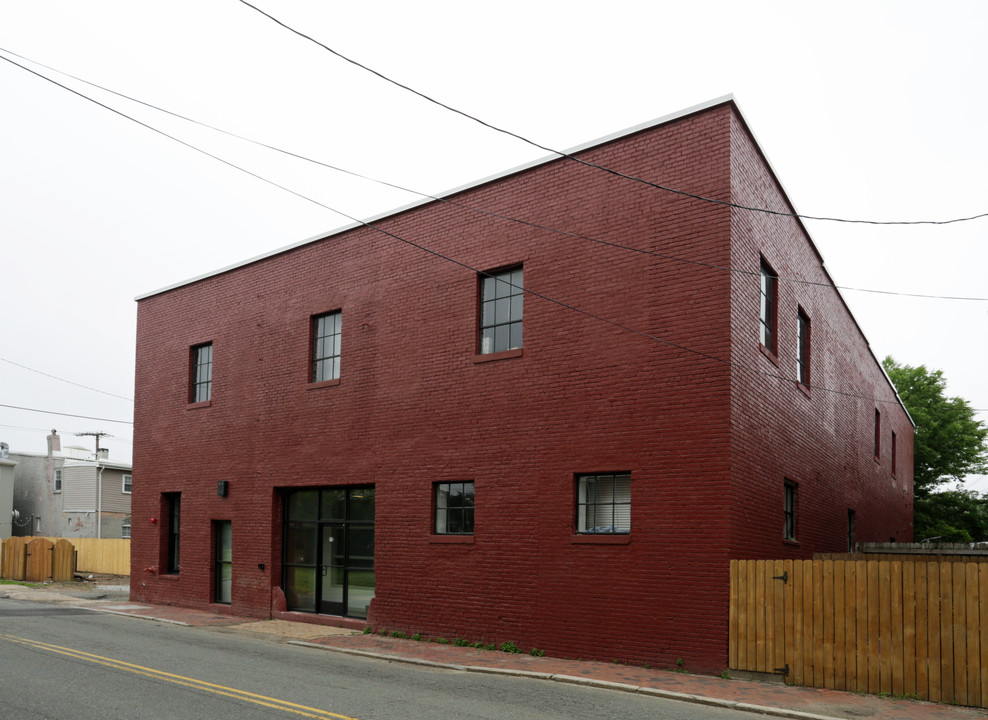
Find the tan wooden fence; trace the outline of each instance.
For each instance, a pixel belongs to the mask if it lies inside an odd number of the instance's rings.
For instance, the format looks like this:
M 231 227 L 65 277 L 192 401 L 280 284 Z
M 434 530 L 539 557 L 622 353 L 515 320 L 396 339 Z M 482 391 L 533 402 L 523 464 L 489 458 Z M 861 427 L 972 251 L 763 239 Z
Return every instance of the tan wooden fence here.
M 731 560 L 729 665 L 734 670 L 785 673 L 790 684 L 896 696 L 912 696 L 937 702 L 988 707 L 988 563 L 935 561 L 921 558 L 895 561 L 789 560 Z
M 46 538 L 35 538 L 13 537 L 4 540 L 0 545 L 0 578 L 35 582 L 71 580 L 74 576 L 76 552 L 71 543 L 64 539 L 50 540 Z
M 62 538 L 20 537 L 3 540 L 2 547 L 3 558 L 0 562 L 0 577 L 8 579 L 24 579 L 24 570 L 14 570 L 29 558 L 23 547 L 27 542 L 42 540 L 56 544 L 60 541 L 71 544 L 76 559 L 75 570 L 79 572 L 121 575 L 130 575 L 130 539 Z M 66 580 L 73 576 L 70 572 Z M 9 543 L 10 551 L 6 550 Z

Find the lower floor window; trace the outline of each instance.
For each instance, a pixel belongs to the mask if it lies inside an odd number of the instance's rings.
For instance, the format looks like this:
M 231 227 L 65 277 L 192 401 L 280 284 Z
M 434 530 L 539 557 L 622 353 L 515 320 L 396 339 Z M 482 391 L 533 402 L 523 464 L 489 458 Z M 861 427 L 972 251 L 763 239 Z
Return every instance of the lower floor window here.
M 436 534 L 474 534 L 474 482 L 470 482 L 441 483 L 435 484 L 435 522 L 434 529 Z
M 785 490 L 784 501 L 784 539 L 789 540 L 796 540 L 796 509 L 797 485 L 790 481 L 786 481 L 784 486 Z
M 631 483 L 630 473 L 578 475 L 577 502 L 577 533 L 629 533 L 631 528 Z

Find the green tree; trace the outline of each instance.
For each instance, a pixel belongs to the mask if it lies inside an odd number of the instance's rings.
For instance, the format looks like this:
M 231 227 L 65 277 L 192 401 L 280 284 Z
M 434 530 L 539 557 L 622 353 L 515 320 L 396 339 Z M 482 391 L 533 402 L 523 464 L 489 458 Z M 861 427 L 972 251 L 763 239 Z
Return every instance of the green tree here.
M 898 363 L 890 356 L 883 359 L 883 365 L 916 425 L 914 440 L 914 535 L 917 539 L 939 536 L 945 541 L 961 542 L 988 539 L 988 498 L 965 490 L 940 491 L 943 485 L 952 482 L 962 483 L 967 475 L 985 473 L 988 469 L 988 426 L 977 420 L 969 403 L 961 398 L 947 396 L 942 370 L 931 371 L 922 365 L 915 367 Z

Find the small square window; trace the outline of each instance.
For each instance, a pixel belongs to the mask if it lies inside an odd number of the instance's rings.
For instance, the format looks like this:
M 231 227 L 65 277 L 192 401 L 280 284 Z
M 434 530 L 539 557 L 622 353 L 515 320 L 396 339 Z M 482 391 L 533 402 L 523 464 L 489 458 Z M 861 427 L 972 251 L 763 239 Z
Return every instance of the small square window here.
M 124 474 L 122 477 L 122 492 L 125 494 L 132 494 L 132 474 Z
M 480 354 L 489 354 L 522 347 L 522 328 L 524 293 L 523 286 L 523 271 L 521 266 L 507 271 L 481 275 Z
M 776 353 L 776 339 L 777 297 L 778 279 L 775 273 L 763 258 L 760 265 L 760 342 L 769 351 Z
M 212 361 L 213 353 L 212 342 L 191 347 L 191 367 L 190 402 L 194 403 L 210 401 L 211 397 L 212 373 Z
M 124 524 L 121 529 L 121 539 L 131 539 L 131 524 Z
M 341 312 L 337 311 L 312 317 L 312 352 L 310 382 L 320 382 L 339 379 L 340 375 L 341 341 Z
M 54 469 L 53 486 L 53 492 L 58 493 L 62 492 L 62 470 L 63 469 L 59 468 Z
M 784 539 L 793 541 L 796 540 L 796 521 L 797 493 L 798 487 L 796 483 L 786 480 L 784 487 Z
M 474 482 L 456 482 L 454 483 L 436 483 L 435 488 L 435 519 L 434 528 L 436 534 L 465 535 L 474 534 L 474 513 L 475 495 Z
M 608 534 L 629 533 L 631 526 L 631 496 L 630 473 L 583 475 L 577 477 L 577 532 L 592 534 L 603 533 Z

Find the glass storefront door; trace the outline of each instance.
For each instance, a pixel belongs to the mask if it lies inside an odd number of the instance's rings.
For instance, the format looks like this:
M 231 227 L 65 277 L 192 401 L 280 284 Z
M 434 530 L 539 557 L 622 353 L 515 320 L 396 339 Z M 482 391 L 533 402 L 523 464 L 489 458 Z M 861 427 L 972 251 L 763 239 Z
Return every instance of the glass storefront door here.
M 370 602 L 374 596 L 374 487 L 360 487 L 290 491 L 286 499 L 286 530 L 284 550 L 285 577 L 284 586 L 289 609 L 361 618 L 366 618 Z

